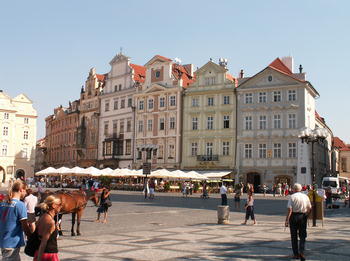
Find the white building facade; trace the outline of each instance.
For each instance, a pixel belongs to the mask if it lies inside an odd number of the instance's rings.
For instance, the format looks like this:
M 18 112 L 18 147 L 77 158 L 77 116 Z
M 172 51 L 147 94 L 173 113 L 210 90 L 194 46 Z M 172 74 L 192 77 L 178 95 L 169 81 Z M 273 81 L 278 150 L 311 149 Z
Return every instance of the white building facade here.
M 34 175 L 35 154 L 36 140 L 36 132 L 37 112 L 33 107 L 33 103 L 25 94 L 20 94 L 13 99 L 1 90 L 0 93 L 0 147 L 0 180 L 2 184 L 7 183 L 12 178 L 26 178 Z
M 99 135 L 98 158 L 98 166 L 101 168 L 107 167 L 116 168 L 131 168 L 133 162 L 134 140 L 134 101 L 133 97 L 137 87 L 145 80 L 145 71 L 144 67 L 130 63 L 130 58 L 120 53 L 114 57 L 110 63 L 111 69 L 107 76 L 104 89 L 100 99 Z
M 237 113 L 237 171 L 236 178 L 240 180 L 254 184 L 256 188 L 263 183 L 270 186 L 274 183 L 286 183 L 291 184 L 298 181 L 304 184 L 310 184 L 306 179 L 303 183 L 300 177 L 311 177 L 310 170 L 310 155 L 308 145 L 302 143 L 298 137 L 300 129 L 307 127 L 314 129 L 315 125 L 315 98 L 319 95 L 312 85 L 307 81 L 301 67 L 298 73 L 293 73 L 293 61 L 291 57 L 286 57 L 281 59 L 277 58 L 266 68 L 252 77 L 246 78 L 241 77 L 237 92 L 237 102 L 238 106 Z

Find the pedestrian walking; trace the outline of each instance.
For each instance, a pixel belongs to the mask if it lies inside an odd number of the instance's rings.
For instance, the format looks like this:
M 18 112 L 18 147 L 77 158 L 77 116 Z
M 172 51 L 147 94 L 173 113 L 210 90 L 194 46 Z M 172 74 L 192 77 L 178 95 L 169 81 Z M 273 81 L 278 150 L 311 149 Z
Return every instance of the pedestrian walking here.
M 102 212 L 104 215 L 104 221 L 103 219 L 102 223 L 107 223 L 108 209 L 112 205 L 110 199 L 110 192 L 108 188 L 104 187 L 100 198 L 100 205 L 98 209 L 97 210 L 97 218 L 95 222 L 100 222 L 100 216 Z
M 254 223 L 252 224 L 256 225 L 257 223 L 254 213 L 254 197 L 253 199 L 254 187 L 250 184 L 248 182 L 247 187 L 247 195 L 248 195 L 246 204 L 245 205 L 246 213 L 245 217 L 245 221 L 241 224 L 244 225 L 246 225 L 250 217 L 252 221 L 253 220 Z
M 154 199 L 155 194 L 155 190 L 156 184 L 153 178 L 151 178 L 149 182 L 149 199 Z
M 300 260 L 305 260 L 304 254 L 306 237 L 307 237 L 307 216 L 311 209 L 311 203 L 309 197 L 303 193 L 301 193 L 302 187 L 300 184 L 296 183 L 293 187 L 295 193 L 289 198 L 287 206 L 288 209 L 285 222 L 285 226 L 290 227 L 291 241 L 293 252 L 293 258 L 296 259 L 300 258 Z M 298 244 L 298 234 L 299 236 L 299 247 Z
M 25 197 L 26 193 L 26 184 L 19 180 L 18 181 L 14 181 L 11 187 L 7 196 L 7 200 L 0 203 L 0 215 L 1 219 L 0 224 L 0 245 L 2 256 L 2 260 L 5 261 L 16 260 L 14 261 L 20 260 L 20 248 L 25 245 L 23 231 L 28 237 L 31 233 L 28 225 L 27 218 L 27 210 L 24 203 L 20 200 Z
M 267 187 L 266 184 L 263 184 L 262 188 L 264 197 L 266 196 Z
M 35 229 L 36 216 L 35 213 L 35 208 L 38 202 L 38 198 L 37 197 L 33 195 L 33 193 L 32 189 L 27 189 L 27 195 L 24 200 L 25 205 L 27 210 L 27 219 L 29 227 L 30 227 L 31 233 L 33 233 Z
M 221 200 L 221 205 L 225 205 L 226 207 L 227 203 L 227 188 L 224 183 L 225 182 L 223 182 L 220 188 Z
M 149 183 L 147 178 L 145 178 L 144 183 L 143 194 L 144 192 L 144 198 L 146 199 L 148 198 L 149 190 Z

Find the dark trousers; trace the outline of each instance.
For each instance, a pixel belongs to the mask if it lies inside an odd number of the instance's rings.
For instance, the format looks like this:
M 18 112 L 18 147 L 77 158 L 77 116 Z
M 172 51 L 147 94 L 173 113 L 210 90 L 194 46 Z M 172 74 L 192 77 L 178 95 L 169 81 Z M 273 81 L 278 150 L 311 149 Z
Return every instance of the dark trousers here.
M 305 240 L 307 236 L 307 230 L 306 232 L 307 222 L 307 215 L 302 213 L 292 213 L 292 214 L 289 221 L 291 237 L 291 240 L 293 252 L 294 255 L 303 254 L 304 254 L 305 244 Z M 298 245 L 298 235 L 299 237 L 299 248 Z
M 246 211 L 246 215 L 245 219 L 248 220 L 250 216 L 251 220 L 255 220 L 254 211 L 254 206 L 247 206 Z
M 221 205 L 227 205 L 227 195 L 225 194 L 221 194 L 221 197 L 222 201 Z

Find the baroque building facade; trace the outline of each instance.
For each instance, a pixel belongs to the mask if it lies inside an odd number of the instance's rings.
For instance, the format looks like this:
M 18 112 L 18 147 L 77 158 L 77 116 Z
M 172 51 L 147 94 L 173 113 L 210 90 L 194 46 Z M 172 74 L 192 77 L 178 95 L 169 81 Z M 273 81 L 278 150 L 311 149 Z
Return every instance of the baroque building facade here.
M 237 81 L 233 76 L 229 74 L 226 68 L 226 61 L 220 60 L 219 65 L 211 61 L 207 63 L 195 72 L 196 77 L 196 81 L 184 90 L 183 113 L 182 161 L 181 168 L 190 170 L 194 169 L 199 170 L 210 169 L 234 171 L 235 165 L 236 137 L 236 102 L 235 89 L 237 85 Z
M 277 58 L 267 67 L 252 77 L 243 78 L 243 72 L 239 80 L 240 84 L 237 89 L 237 152 L 236 156 L 237 168 L 236 179 L 251 183 L 256 187 L 264 183 L 268 185 L 285 182 L 291 184 L 297 181 L 304 184 L 312 184 L 307 180 L 302 180 L 303 177 L 311 177 L 310 170 L 310 157 L 309 146 L 301 142 L 298 136 L 301 129 L 307 127 L 315 129 L 315 97 L 320 96 L 311 83 L 305 80 L 305 74 L 300 66 L 299 73 L 293 73 L 293 60 L 290 56 L 281 59 Z M 307 173 L 299 173 L 305 169 Z
M 99 130 L 99 124 L 100 102 L 99 97 L 104 88 L 106 75 L 101 74 L 97 74 L 95 68 L 92 68 L 89 73 L 88 77 L 85 83 L 85 87 L 82 87 L 80 96 L 79 115 L 79 124 L 77 132 L 77 142 L 78 164 L 80 167 L 84 167 L 97 166 L 98 152 Z
M 137 87 L 145 81 L 145 67 L 130 63 L 130 58 L 120 53 L 114 57 L 110 63 L 111 69 L 107 76 L 106 85 L 100 97 L 101 101 L 101 110 L 99 120 L 99 142 L 98 159 L 100 168 L 108 167 L 115 168 L 131 168 L 133 163 L 134 139 L 134 124 L 135 120 L 134 103 L 134 95 Z
M 145 64 L 146 72 L 145 82 L 136 89 L 135 100 L 135 133 L 134 168 L 140 168 L 144 162 L 148 161 L 152 164 L 152 168 L 156 168 L 179 169 L 181 160 L 182 130 L 182 98 L 183 90 L 189 86 L 194 81 L 193 68 L 193 64 L 181 65 L 168 58 L 156 54 L 150 61 Z
M 69 106 L 66 108 L 60 106 L 54 109 L 54 114 L 50 115 L 45 119 L 46 123 L 46 134 L 45 138 L 46 142 L 46 157 L 47 165 L 53 167 L 58 168 L 63 166 L 68 167 L 74 167 L 78 165 L 77 140 L 77 132 L 79 124 L 79 99 L 69 103 Z
M 26 95 L 22 94 L 12 98 L 1 90 L 0 91 L 0 155 L 0 184 L 8 183 L 11 178 L 26 178 L 34 175 L 35 154 L 36 138 L 36 129 L 37 113 L 33 106 L 33 103 Z

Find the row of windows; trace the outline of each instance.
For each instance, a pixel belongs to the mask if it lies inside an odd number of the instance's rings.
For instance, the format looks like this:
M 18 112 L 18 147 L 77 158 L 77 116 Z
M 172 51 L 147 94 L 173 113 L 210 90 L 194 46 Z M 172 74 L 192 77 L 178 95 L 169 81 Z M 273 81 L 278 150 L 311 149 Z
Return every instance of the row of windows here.
M 175 117 L 170 117 L 169 120 L 169 129 L 175 129 L 176 124 L 175 123 Z M 164 118 L 160 118 L 159 121 L 159 130 L 165 130 L 165 120 Z M 153 129 L 153 121 L 154 120 L 150 119 L 148 120 L 147 121 L 147 131 L 152 131 Z M 145 121 L 141 120 L 139 121 L 138 122 L 138 132 L 143 132 L 144 128 L 144 122 Z
M 267 150 L 267 144 L 263 143 L 262 144 L 258 144 L 257 157 L 260 158 L 272 158 L 270 157 L 277 158 L 282 158 L 282 144 L 280 143 L 274 143 L 272 146 L 272 150 Z M 253 158 L 253 145 L 251 144 L 244 144 L 244 158 L 248 159 Z M 297 150 L 296 143 L 288 143 L 288 157 L 291 158 L 296 158 L 297 154 Z
M 113 134 L 117 134 L 118 130 L 118 121 L 116 120 L 115 119 L 112 123 L 112 132 Z M 125 122 L 124 120 L 120 120 L 119 123 L 119 133 L 125 133 Z M 130 118 L 126 123 L 126 132 L 131 132 L 132 130 L 132 122 Z M 109 131 L 109 122 L 105 121 L 107 122 L 104 122 L 104 135 L 108 135 Z
M 175 157 L 175 145 L 171 144 L 170 143 L 167 147 L 168 149 L 166 155 L 164 155 L 164 146 L 158 144 L 158 150 L 153 152 L 153 156 L 155 157 L 155 156 L 159 159 L 164 159 L 162 158 L 166 157 L 169 159 L 174 159 Z M 147 159 L 151 159 L 152 157 L 152 153 L 151 151 L 147 151 L 146 153 L 146 157 Z M 142 151 L 138 151 L 137 158 L 138 160 L 142 159 Z
M 226 141 L 222 142 L 222 155 L 224 156 L 228 156 L 230 151 L 230 142 Z M 210 156 L 214 155 L 213 154 L 214 147 L 212 142 L 209 142 L 205 144 L 205 155 Z M 191 156 L 197 156 L 198 154 L 198 144 L 197 142 L 193 142 L 190 146 L 191 146 Z
M 3 119 L 9 119 L 9 113 L 5 112 L 4 111 Z M 25 117 L 24 120 L 24 124 L 28 124 L 29 122 L 29 118 Z
M 125 107 L 125 99 L 121 99 L 120 103 L 120 107 L 119 104 L 119 100 L 117 99 L 116 98 L 113 102 L 113 110 L 124 109 Z M 105 102 L 105 112 L 109 111 L 110 109 L 110 101 L 108 100 L 106 101 Z M 127 102 L 128 102 L 127 106 L 128 108 L 132 107 L 132 98 L 128 98 Z
M 3 126 L 3 136 L 8 136 L 9 134 L 9 129 L 6 125 L 4 128 Z M 29 131 L 24 131 L 23 134 L 23 139 L 27 140 L 29 137 Z
M 274 102 L 281 102 L 282 100 L 282 92 L 280 91 L 273 91 L 272 94 L 271 101 Z M 287 93 L 287 101 L 296 101 L 297 99 L 297 94 L 296 90 L 288 90 Z M 267 92 L 259 92 L 257 95 L 257 102 L 260 103 L 267 103 Z M 254 97 L 253 93 L 245 93 L 244 98 L 244 103 L 246 104 L 250 104 L 254 103 Z
M 1 155 L 3 156 L 7 156 L 8 154 L 8 145 L 4 144 L 2 147 Z M 21 153 L 22 154 L 20 154 L 22 158 L 28 158 L 28 148 L 22 148 Z
M 214 128 L 214 118 L 213 116 L 209 116 L 207 117 L 206 128 L 208 130 L 213 130 Z M 225 129 L 230 128 L 230 116 L 228 115 L 224 115 L 223 118 L 223 128 Z M 192 130 L 198 130 L 199 128 L 199 121 L 198 117 L 193 117 L 192 120 Z
M 169 105 L 172 106 L 176 106 L 176 96 L 170 96 L 169 99 Z M 166 106 L 165 97 L 160 97 L 159 100 L 159 107 L 161 107 L 161 108 Z M 154 107 L 154 99 L 152 98 L 150 99 L 148 99 L 148 109 L 153 109 Z M 142 100 L 139 101 L 139 107 L 138 105 L 139 110 L 144 110 L 144 101 Z
M 268 128 L 268 123 L 267 116 L 265 115 L 261 115 L 258 117 L 257 128 L 263 130 Z M 273 115 L 272 124 L 273 129 L 278 129 L 282 128 L 282 116 L 279 114 L 275 114 L 277 115 Z M 288 124 L 287 128 L 293 129 L 297 128 L 297 119 L 296 114 L 288 114 L 288 119 L 287 124 Z M 245 130 L 252 130 L 253 128 L 253 117 L 249 115 L 250 116 L 245 116 L 243 125 Z
M 207 97 L 207 101 L 206 105 L 209 106 L 214 106 L 215 104 L 215 98 L 213 97 Z M 193 98 L 191 104 L 192 107 L 199 107 L 200 105 L 199 98 Z M 230 104 L 230 96 L 223 96 L 223 104 L 225 105 Z
M 50 153 L 50 160 L 55 162 L 60 161 L 69 161 L 76 160 L 78 156 L 77 157 L 77 152 L 73 150 L 72 151 L 68 150 L 63 150 L 65 151 L 55 151 Z

